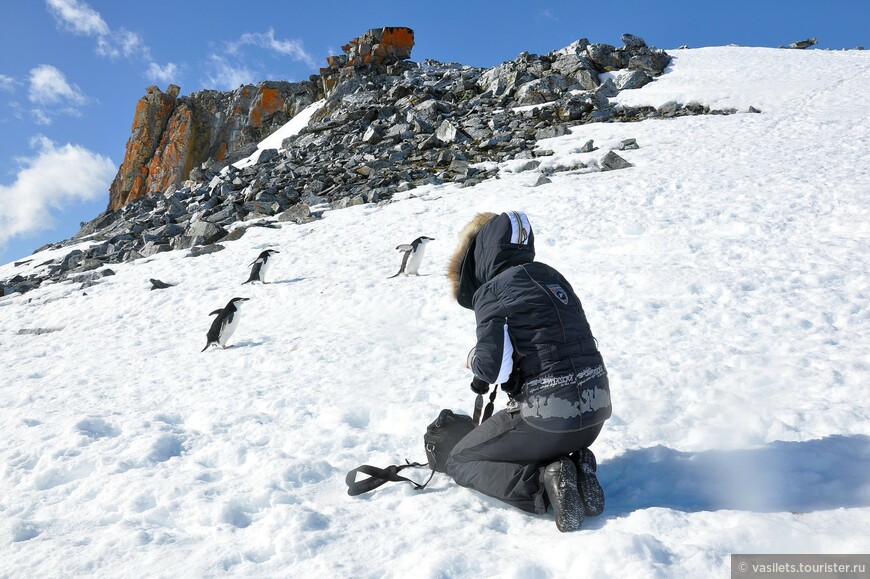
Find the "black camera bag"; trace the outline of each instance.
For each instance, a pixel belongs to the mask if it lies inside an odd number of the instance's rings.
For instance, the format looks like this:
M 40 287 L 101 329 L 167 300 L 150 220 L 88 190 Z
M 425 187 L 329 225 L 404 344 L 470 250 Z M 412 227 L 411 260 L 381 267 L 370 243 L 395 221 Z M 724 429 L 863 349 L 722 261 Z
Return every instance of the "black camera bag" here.
M 435 472 L 445 473 L 447 460 L 451 452 L 457 443 L 475 428 L 475 423 L 470 416 L 457 414 L 448 409 L 443 409 L 437 418 L 427 428 L 424 438 L 425 451 L 429 465 Z

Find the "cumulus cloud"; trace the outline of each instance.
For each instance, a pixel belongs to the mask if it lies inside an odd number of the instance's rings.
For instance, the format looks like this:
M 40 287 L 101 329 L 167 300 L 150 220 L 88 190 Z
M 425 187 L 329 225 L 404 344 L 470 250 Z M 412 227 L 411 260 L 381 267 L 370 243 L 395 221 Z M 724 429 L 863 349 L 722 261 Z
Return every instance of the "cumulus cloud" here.
M 206 74 L 207 80 L 211 86 L 221 89 L 234 89 L 241 85 L 255 83 L 257 76 L 255 72 L 242 64 L 233 64 L 226 59 L 218 55 L 212 54 L 210 57 L 210 65 L 211 71 Z
M 109 158 L 98 154 L 78 145 L 68 144 L 59 146 L 44 136 L 37 136 L 30 142 L 36 153 L 30 157 L 17 159 L 20 167 L 13 183 L 9 185 L 0 184 L 0 245 L 4 245 L 13 237 L 34 233 L 51 228 L 56 223 L 51 211 L 61 210 L 72 203 L 97 199 L 106 194 L 115 172 L 115 165 Z
M 31 111 L 37 123 L 45 125 L 51 124 L 53 117 L 63 114 L 77 116 L 81 114 L 79 109 L 89 101 L 78 86 L 68 83 L 65 76 L 57 67 L 49 65 L 41 65 L 32 69 L 29 74 L 29 84 L 28 99 L 35 106 Z
M 122 57 L 129 58 L 138 56 L 147 61 L 151 60 L 150 48 L 145 43 L 138 34 L 129 31 L 122 28 L 106 35 L 102 35 L 98 37 L 96 50 L 99 55 L 114 59 Z
M 177 83 L 181 74 L 181 68 L 176 64 L 171 62 L 162 67 L 155 62 L 151 62 L 143 75 L 151 81 L 166 84 L 175 82 Z
M 11 92 L 15 91 L 15 85 L 17 84 L 14 78 L 6 75 L 0 74 L 0 91 Z
M 47 7 L 61 27 L 76 34 L 96 38 L 96 54 L 112 59 L 125 58 L 138 58 L 147 62 L 150 70 L 151 66 L 157 66 L 152 59 L 150 48 L 147 44 L 139 35 L 124 28 L 112 30 L 99 13 L 82 0 L 46 0 Z
M 282 40 L 275 37 L 275 32 L 273 28 L 269 28 L 265 33 L 245 33 L 236 41 L 228 44 L 228 51 L 232 54 L 238 53 L 240 48 L 247 45 L 252 45 L 261 48 L 273 51 L 284 56 L 288 56 L 294 60 L 302 62 L 312 68 L 317 66 L 313 57 L 305 51 L 301 40 L 293 39 Z
M 30 71 L 29 79 L 30 83 L 29 94 L 29 100 L 33 103 L 43 105 L 52 105 L 66 102 L 76 106 L 82 105 L 88 100 L 77 86 L 68 83 L 64 74 L 54 66 L 48 65 L 40 65 Z
M 99 13 L 92 9 L 85 3 L 78 0 L 46 0 L 49 10 L 58 22 L 67 29 L 75 33 L 90 36 L 104 36 L 110 34 L 110 29 Z

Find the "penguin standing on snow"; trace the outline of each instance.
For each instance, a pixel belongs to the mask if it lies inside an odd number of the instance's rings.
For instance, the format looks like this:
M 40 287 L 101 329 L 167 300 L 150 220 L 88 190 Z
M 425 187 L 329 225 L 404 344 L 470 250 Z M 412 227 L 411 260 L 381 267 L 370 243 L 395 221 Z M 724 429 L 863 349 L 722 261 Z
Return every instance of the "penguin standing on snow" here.
M 394 275 L 389 277 L 388 280 L 401 274 L 408 275 L 419 275 L 418 271 L 422 261 L 426 244 L 435 239 L 425 236 L 421 236 L 416 239 L 410 244 L 401 244 L 395 248 L 404 252 L 402 263 L 398 272 Z
M 227 342 L 234 332 L 238 325 L 240 317 L 240 307 L 242 302 L 250 298 L 233 297 L 224 308 L 213 311 L 208 315 L 217 315 L 212 324 L 207 334 L 207 343 L 202 352 L 209 348 L 212 344 L 218 344 L 225 350 Z
M 241 285 L 256 281 L 266 284 L 265 276 L 271 262 L 271 255 L 275 253 L 281 253 L 276 250 L 268 249 L 262 252 L 261 252 L 257 259 L 251 263 L 252 267 L 249 279 Z

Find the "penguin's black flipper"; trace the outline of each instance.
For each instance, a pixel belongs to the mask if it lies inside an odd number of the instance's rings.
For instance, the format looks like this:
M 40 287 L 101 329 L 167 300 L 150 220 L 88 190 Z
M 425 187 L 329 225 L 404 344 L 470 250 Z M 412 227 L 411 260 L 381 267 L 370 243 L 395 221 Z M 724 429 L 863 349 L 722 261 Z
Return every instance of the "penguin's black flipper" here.
M 212 315 L 220 314 L 223 310 L 221 309 L 219 309 L 209 313 L 210 317 Z

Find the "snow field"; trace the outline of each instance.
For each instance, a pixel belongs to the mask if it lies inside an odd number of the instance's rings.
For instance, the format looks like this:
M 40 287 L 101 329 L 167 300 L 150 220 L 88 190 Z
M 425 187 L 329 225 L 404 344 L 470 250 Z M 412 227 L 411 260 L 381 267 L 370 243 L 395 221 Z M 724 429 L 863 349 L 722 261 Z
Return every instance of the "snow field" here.
M 538 146 L 555 151 L 543 166 L 599 159 L 623 139 L 636 137 L 641 149 L 618 152 L 635 167 L 612 172 L 557 171 L 546 186 L 532 187 L 540 172 L 513 172 L 509 162 L 498 178 L 464 190 L 449 185 L 417 189 L 403 202 L 326 212 L 323 220 L 276 229 L 254 228 L 220 252 L 191 259 L 178 251 L 119 266 L 98 285 L 83 290 L 67 282 L 0 299 L 0 542 L 0 575 L 239 576 L 416 577 L 729 576 L 730 553 L 870 553 L 870 407 L 867 390 L 870 349 L 868 171 L 870 60 L 866 53 L 713 48 L 678 52 L 669 72 L 643 89 L 621 93 L 620 101 L 647 104 L 696 100 L 714 108 L 755 106 L 763 112 L 583 126 Z M 462 488 L 438 474 L 422 493 L 395 483 L 354 499 L 345 494 L 344 475 L 359 464 L 385 465 L 423 459 L 422 434 L 442 407 L 470 413 L 473 400 L 463 362 L 474 340 L 474 315 L 453 303 L 444 271 L 460 230 L 476 211 L 526 210 L 535 231 L 538 259 L 562 271 L 579 294 L 609 370 L 615 412 L 594 447 L 607 500 L 606 512 L 573 534 L 559 534 L 550 515 L 531 516 Z M 235 296 L 250 297 L 229 348 L 201 351 L 213 311 Z M 388 279 L 402 259 L 395 247 L 421 235 L 432 236 L 419 276 Z M 241 285 L 259 251 L 278 248 L 266 285 Z M 1 266 L 6 278 L 49 259 L 47 252 L 25 266 Z M 22 328 L 63 328 L 44 335 L 18 335 Z M 151 277 L 178 285 L 149 292 Z M 591 138 L 600 150 L 581 155 L 579 148 Z M 428 471 L 402 471 L 421 481 Z

